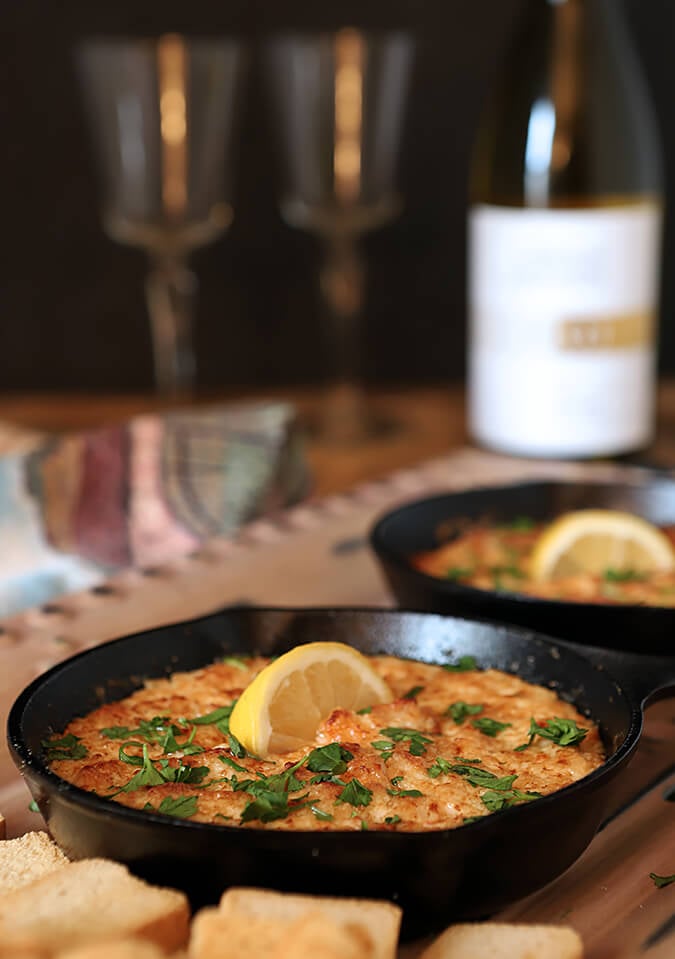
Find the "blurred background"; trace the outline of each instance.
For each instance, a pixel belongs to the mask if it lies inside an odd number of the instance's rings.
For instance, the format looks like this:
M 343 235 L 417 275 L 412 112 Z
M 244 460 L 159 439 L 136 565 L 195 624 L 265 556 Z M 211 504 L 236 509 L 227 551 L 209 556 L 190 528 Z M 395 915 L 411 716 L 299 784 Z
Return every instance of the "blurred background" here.
M 206 388 L 319 383 L 323 375 L 320 325 L 317 320 L 319 247 L 315 237 L 284 224 L 279 213 L 279 170 L 273 141 L 270 104 L 262 81 L 261 48 L 265 40 L 289 29 L 334 29 L 345 26 L 406 29 L 415 37 L 416 51 L 404 125 L 398 179 L 405 206 L 399 218 L 364 237 L 367 266 L 364 373 L 371 384 L 434 383 L 461 379 L 464 372 L 466 182 L 470 147 L 483 94 L 519 9 L 520 0 L 404 0 L 343 2 L 234 0 L 224 3 L 116 0 L 115 4 L 38 0 L 6 0 L 0 19 L 3 55 L 0 60 L 1 120 L 0 182 L 4 232 L 0 277 L 0 390 L 151 390 L 153 383 L 151 344 L 143 288 L 147 262 L 140 251 L 114 243 L 103 233 L 95 163 L 75 67 L 74 49 L 82 38 L 179 32 L 194 36 L 237 35 L 249 54 L 235 145 L 234 223 L 220 238 L 196 251 L 191 261 L 201 283 L 196 325 L 197 385 Z M 665 150 L 668 182 L 660 357 L 662 371 L 675 372 L 675 227 L 673 223 L 673 185 L 675 181 L 675 58 L 675 4 L 670 0 L 615 0 L 625 4 L 654 99 Z

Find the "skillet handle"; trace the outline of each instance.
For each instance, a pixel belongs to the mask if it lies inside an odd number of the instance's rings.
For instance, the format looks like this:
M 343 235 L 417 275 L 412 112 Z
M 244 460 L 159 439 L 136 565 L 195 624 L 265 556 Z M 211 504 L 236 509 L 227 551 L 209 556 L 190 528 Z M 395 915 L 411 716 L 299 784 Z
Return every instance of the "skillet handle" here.
M 659 700 L 675 695 L 675 656 L 667 657 L 640 654 L 604 648 L 568 643 L 561 643 L 566 647 L 583 656 L 608 673 L 619 682 L 629 697 L 638 705 L 644 707 Z

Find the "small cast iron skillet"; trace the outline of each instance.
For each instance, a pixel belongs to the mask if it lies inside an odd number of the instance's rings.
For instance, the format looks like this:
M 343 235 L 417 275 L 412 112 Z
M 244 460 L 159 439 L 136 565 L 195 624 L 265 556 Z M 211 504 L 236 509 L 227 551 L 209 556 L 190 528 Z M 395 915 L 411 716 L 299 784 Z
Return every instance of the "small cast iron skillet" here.
M 660 526 L 675 523 L 675 481 L 659 479 L 638 483 L 582 483 L 539 481 L 446 494 L 409 503 L 383 515 L 371 529 L 370 542 L 399 605 L 405 609 L 484 618 L 512 623 L 580 644 L 675 656 L 675 608 L 565 602 L 512 593 L 483 590 L 428 575 L 415 569 L 409 560 L 413 554 L 430 550 L 448 540 L 463 520 L 505 522 L 524 515 L 538 521 L 548 521 L 567 511 L 590 508 L 617 509 L 637 514 Z
M 405 936 L 421 935 L 458 917 L 482 917 L 548 882 L 565 870 L 585 849 L 603 820 L 616 778 L 623 774 L 641 735 L 643 701 L 663 694 L 669 682 L 675 686 L 675 661 L 645 657 L 633 676 L 634 658 L 602 650 L 594 651 L 595 663 L 557 642 L 508 627 L 423 614 L 368 610 L 230 609 L 202 619 L 161 628 L 105 644 L 66 660 L 37 679 L 17 698 L 8 718 L 8 739 L 13 756 L 57 842 L 71 857 L 103 856 L 121 860 L 148 880 L 185 889 L 195 905 L 214 901 L 228 884 L 253 885 L 279 889 L 393 899 L 404 907 Z M 40 747 L 41 740 L 102 703 L 123 698 L 141 685 L 143 679 L 201 667 L 228 653 L 278 654 L 306 641 L 344 641 L 369 654 L 384 653 L 441 664 L 471 654 L 481 667 L 495 667 L 553 688 L 599 722 L 609 759 L 586 778 L 552 795 L 453 830 L 412 833 L 361 832 L 292 832 L 199 824 L 126 808 L 70 785 L 49 770 Z

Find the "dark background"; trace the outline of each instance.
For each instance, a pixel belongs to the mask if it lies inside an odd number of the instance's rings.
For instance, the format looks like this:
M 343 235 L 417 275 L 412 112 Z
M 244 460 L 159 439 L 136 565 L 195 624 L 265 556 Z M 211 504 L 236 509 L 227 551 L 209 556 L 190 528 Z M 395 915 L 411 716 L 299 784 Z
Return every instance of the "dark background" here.
M 201 286 L 196 335 L 201 387 L 256 386 L 317 382 L 323 371 L 317 307 L 317 242 L 285 226 L 277 216 L 275 170 L 266 100 L 260 88 L 259 49 L 266 36 L 288 28 L 407 27 L 417 36 L 417 54 L 399 172 L 406 209 L 396 222 L 367 238 L 368 276 L 365 367 L 368 381 L 380 383 L 448 381 L 463 376 L 465 333 L 464 278 L 465 194 L 469 151 L 477 114 L 490 75 L 523 0 L 340 0 L 231 0 L 76 2 L 72 0 L 3 0 L 0 15 L 0 132 L 0 183 L 3 239 L 0 248 L 0 389 L 143 389 L 152 384 L 149 332 L 143 299 L 144 255 L 107 240 L 99 225 L 97 187 L 73 61 L 73 47 L 84 35 L 181 31 L 196 34 L 238 33 L 250 51 L 239 136 L 234 225 L 222 239 L 193 255 Z M 670 180 L 675 183 L 675 9 L 673 0 L 614 0 L 625 7 L 656 103 Z M 673 200 L 667 203 L 660 366 L 675 372 L 675 302 Z

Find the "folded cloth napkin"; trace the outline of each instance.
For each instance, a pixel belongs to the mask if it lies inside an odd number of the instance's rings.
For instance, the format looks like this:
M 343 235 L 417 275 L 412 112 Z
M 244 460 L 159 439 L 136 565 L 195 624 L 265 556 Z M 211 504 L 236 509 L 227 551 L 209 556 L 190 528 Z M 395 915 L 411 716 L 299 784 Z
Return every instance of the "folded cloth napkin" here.
M 249 520 L 301 500 L 309 491 L 309 477 L 293 407 L 279 403 L 256 403 L 139 416 L 122 425 L 42 440 L 34 450 L 0 457 L 0 616 L 41 604 L 59 594 L 92 586 L 120 567 L 153 565 L 187 553 L 208 537 L 227 534 Z

